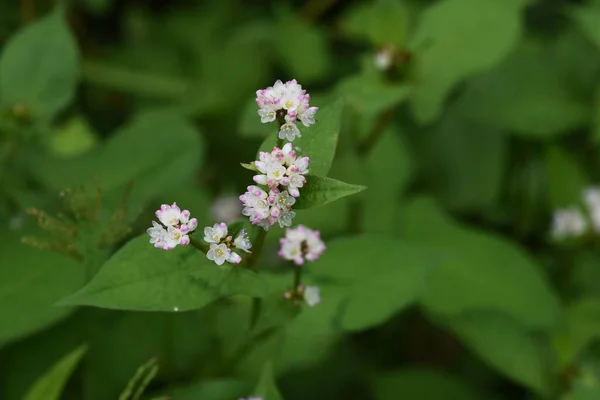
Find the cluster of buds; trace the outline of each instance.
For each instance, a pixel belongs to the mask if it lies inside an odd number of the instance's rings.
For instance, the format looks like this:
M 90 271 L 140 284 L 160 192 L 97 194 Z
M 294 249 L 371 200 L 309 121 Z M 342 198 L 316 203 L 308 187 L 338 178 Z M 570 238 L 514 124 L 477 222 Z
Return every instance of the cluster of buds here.
M 262 227 L 266 230 L 277 222 L 281 227 L 290 226 L 295 215 L 292 208 L 300 194 L 299 189 L 303 187 L 306 182 L 305 176 L 308 172 L 309 157 L 298 157 L 291 144 L 287 143 L 282 149 L 276 147 L 270 152 L 260 152 L 259 160 L 254 163 L 255 167 L 260 174 L 256 174 L 253 178 L 256 183 L 265 187 L 264 189 L 255 185 L 248 186 L 247 192 L 239 197 L 243 205 L 242 214 L 249 217 L 251 223 Z
M 228 234 L 228 228 L 226 224 L 222 222 L 216 224 L 212 227 L 204 227 L 204 240 L 210 246 L 206 256 L 209 260 L 213 261 L 220 266 L 227 262 L 233 264 L 239 264 L 242 260 L 241 256 L 232 250 L 232 246 L 249 254 L 252 246 L 245 229 L 241 230 L 235 239 Z
M 279 256 L 287 260 L 293 261 L 296 265 L 301 266 L 307 261 L 316 261 L 326 248 L 324 243 L 320 238 L 320 232 L 300 225 L 293 229 L 287 229 L 285 237 L 280 239 L 280 245 Z
M 256 91 L 256 102 L 259 107 L 258 114 L 261 118 L 261 123 L 269 123 L 277 120 L 279 124 L 280 128 L 278 135 L 279 139 L 286 139 L 291 142 L 297 137 L 301 137 L 301 133 L 296 125 L 297 120 L 301 121 L 303 125 L 307 127 L 315 123 L 314 116 L 319 108 L 310 106 L 310 95 L 309 95 L 295 79 L 284 83 L 278 79 L 272 87 Z
M 171 205 L 164 204 L 154 213 L 162 224 L 152 221 L 153 226 L 146 231 L 150 236 L 150 242 L 157 248 L 165 250 L 170 250 L 179 245 L 189 245 L 190 239 L 188 235 L 197 228 L 198 223 L 196 218 L 190 218 L 190 214 L 189 210 L 181 210 L 175 202 Z
M 583 195 L 583 199 L 588 215 L 584 214 L 579 207 L 573 206 L 556 210 L 553 215 L 552 236 L 558 240 L 563 240 L 571 238 L 577 238 L 581 237 L 589 232 L 591 226 L 594 234 L 600 234 L 600 188 L 592 187 L 585 189 Z
M 127 217 L 127 205 L 130 186 L 126 189 L 120 206 L 105 220 L 101 218 L 103 206 L 101 188 L 97 187 L 91 191 L 87 188 L 81 186 L 73 189 L 65 189 L 60 194 L 63 212 L 54 217 L 49 215 L 43 211 L 34 208 L 27 210 L 28 214 L 34 218 L 41 229 L 49 233 L 49 237 L 36 237 L 30 236 L 22 238 L 23 242 L 36 248 L 53 251 L 72 257 L 78 260 L 85 260 L 86 252 L 84 243 L 95 242 L 99 249 L 114 245 L 127 236 L 130 232 L 129 221 Z
M 292 301 L 295 305 L 299 305 L 301 302 L 305 302 L 309 307 L 313 307 L 318 304 L 321 300 L 320 295 L 320 288 L 316 286 L 310 286 L 298 285 L 296 288 L 285 292 L 284 295 L 284 299 Z

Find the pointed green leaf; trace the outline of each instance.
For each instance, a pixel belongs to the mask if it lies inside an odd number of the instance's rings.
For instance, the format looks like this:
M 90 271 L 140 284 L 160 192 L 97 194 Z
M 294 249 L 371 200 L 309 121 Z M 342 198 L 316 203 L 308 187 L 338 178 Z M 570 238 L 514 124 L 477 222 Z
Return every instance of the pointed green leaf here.
M 53 12 L 19 31 L 6 44 L 0 57 L 0 108 L 10 108 L 17 104 L 21 104 L 30 110 L 33 116 L 45 119 L 53 117 L 56 113 L 68 105 L 74 96 L 80 71 L 78 50 L 75 41 L 68 28 L 61 8 L 57 7 Z
M 339 313 L 338 321 L 344 330 L 361 330 L 380 324 L 418 299 L 435 265 L 435 259 L 432 255 L 431 248 L 411 244 L 391 236 L 376 234 L 365 234 L 329 241 L 327 250 L 320 258 L 314 272 L 316 276 L 339 287 L 344 293 Z
M 71 259 L 52 252 L 36 249 L 21 243 L 19 237 L 15 232 L 5 229 L 0 235 L 0 319 L 8 322 L 0 324 L 0 346 L 19 338 L 41 330 L 68 316 L 75 309 L 54 307 L 54 302 L 80 288 L 84 281 L 84 269 L 82 265 Z
M 278 389 L 276 385 L 275 378 L 271 362 L 267 362 L 263 367 L 260 379 L 256 387 L 253 392 L 253 395 L 262 398 L 262 400 L 284 400 Z
M 87 346 L 81 346 L 76 349 L 59 360 L 52 368 L 36 381 L 25 397 L 25 400 L 59 400 L 63 389 L 69 378 L 75 369 L 77 365 L 87 351 Z
M 523 384 L 541 394 L 548 394 L 549 389 L 551 365 L 546 353 L 549 349 L 544 347 L 544 342 L 540 341 L 527 331 L 523 325 L 501 313 L 486 311 L 463 314 L 464 315 L 443 321 L 442 324 L 450 328 L 464 343 L 468 347 L 482 358 L 485 362 L 516 382 Z
M 521 24 L 522 7 L 527 1 L 519 0 L 496 1 L 492 0 L 443 0 L 428 7 L 422 15 L 410 46 L 415 53 L 415 85 L 412 92 L 411 104 L 414 115 L 421 123 L 432 122 L 440 113 L 447 95 L 460 81 L 472 75 L 490 68 L 503 59 L 519 41 L 522 29 Z
M 221 268 L 209 260 L 198 250 L 190 248 L 177 248 L 171 251 L 164 251 L 153 247 L 148 241 L 148 235 L 142 235 L 129 242 L 107 261 L 97 275 L 81 290 L 59 302 L 60 305 L 85 305 L 113 309 L 145 311 L 183 311 L 201 308 L 221 297 L 244 293 L 255 298 L 264 296 L 266 289 L 265 283 L 256 273 L 237 266 Z
M 322 108 L 315 114 L 316 123 L 307 128 L 303 127 L 301 123 L 298 124 L 302 133 L 302 137 L 296 138 L 293 144 L 300 156 L 308 156 L 310 159 L 309 169 L 312 174 L 326 176 L 330 169 L 335 155 L 341 123 L 342 112 L 344 104 L 341 100 L 337 100 L 322 107 L 317 104 L 313 104 Z M 260 151 L 270 152 L 275 145 L 276 141 L 276 128 L 274 128 L 275 133 L 264 140 L 260 148 Z
M 370 2 L 360 3 L 347 14 L 342 22 L 342 29 L 349 35 L 354 37 L 366 39 L 374 45 L 379 46 L 384 45 L 393 44 L 401 48 L 405 48 L 409 29 L 410 9 L 407 7 L 406 2 L 394 0 L 377 0 Z
M 548 181 L 549 203 L 552 208 L 567 207 L 580 204 L 584 190 L 590 183 L 585 171 L 575 158 L 562 148 L 558 146 L 551 146 L 546 149 L 545 156 L 546 169 Z
M 487 309 L 505 313 L 530 328 L 548 328 L 556 322 L 559 310 L 559 303 L 555 293 L 535 260 L 519 245 L 488 231 L 483 231 L 463 226 L 446 215 L 436 205 L 430 198 L 419 198 L 402 207 L 404 218 L 397 222 L 401 230 L 401 237 L 407 240 L 437 247 L 443 255 L 422 297 L 422 303 L 425 308 L 438 314 L 453 316 L 469 311 Z
M 327 204 L 344 197 L 358 193 L 366 189 L 366 186 L 348 184 L 344 182 L 329 178 L 310 174 L 306 176 L 307 181 L 300 190 L 300 194 L 293 208 L 302 209 L 306 209 Z

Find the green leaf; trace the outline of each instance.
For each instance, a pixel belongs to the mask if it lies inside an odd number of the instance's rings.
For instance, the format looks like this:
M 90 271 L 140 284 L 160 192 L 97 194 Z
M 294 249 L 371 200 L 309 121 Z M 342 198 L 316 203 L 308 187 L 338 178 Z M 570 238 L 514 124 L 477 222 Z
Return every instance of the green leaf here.
M 254 98 L 252 98 L 245 103 L 242 109 L 238 123 L 238 131 L 242 136 L 253 137 L 266 137 L 270 134 L 274 133 L 276 129 L 273 123 L 262 123 L 258 114 L 258 107 Z
M 253 392 L 253 395 L 260 397 L 264 400 L 284 400 L 278 389 L 276 385 L 272 364 L 268 361 L 263 367 L 260 379 L 256 387 Z
M 54 155 L 67 158 L 80 155 L 91 149 L 97 144 L 98 140 L 97 136 L 83 116 L 76 116 L 68 121 L 67 123 L 54 133 L 49 144 L 50 149 Z
M 554 343 L 561 366 L 566 367 L 576 361 L 578 358 L 594 340 L 600 338 L 600 300 L 593 298 L 583 298 L 568 306 L 566 312 L 566 324 L 562 325 L 560 330 L 554 338 Z
M 175 390 L 172 396 L 172 400 L 196 400 L 200 399 L 205 400 L 227 400 L 243 398 L 249 391 L 249 390 L 245 382 L 239 380 L 229 379 L 222 379 L 220 380 L 213 380 L 200 382 L 187 387 Z
M 264 297 L 266 289 L 264 281 L 255 273 L 241 267 L 221 268 L 209 260 L 197 250 L 188 248 L 177 248 L 171 251 L 165 251 L 154 248 L 148 241 L 148 235 L 142 235 L 129 242 L 107 261 L 90 283 L 74 294 L 60 301 L 59 305 L 85 305 L 113 309 L 144 311 L 183 311 L 201 308 L 221 297 L 239 294 L 244 294 L 255 297 Z
M 382 323 L 418 299 L 435 264 L 435 260 L 431 255 L 431 248 L 412 245 L 394 237 L 378 234 L 364 234 L 357 236 L 335 240 L 328 243 L 328 249 L 320 258 L 314 272 L 317 277 L 336 285 L 343 293 L 338 321 L 343 329 L 351 331 L 365 329 Z
M 583 376 L 576 376 L 570 383 L 570 391 L 560 398 L 563 400 L 594 400 L 600 398 L 600 383 L 594 370 L 584 371 Z
M 437 314 L 455 316 L 468 311 L 487 309 L 503 312 L 531 328 L 548 328 L 554 324 L 558 315 L 558 299 L 542 273 L 539 265 L 517 244 L 491 233 L 462 226 L 442 213 L 430 198 L 418 198 L 403 207 L 404 218 L 399 221 L 403 238 L 438 247 L 444 256 L 433 275 L 421 300 L 424 307 Z
M 585 189 L 589 184 L 589 180 L 580 164 L 564 150 L 558 146 L 551 146 L 546 149 L 545 155 L 545 159 L 548 182 L 549 202 L 551 208 L 567 207 L 581 203 L 582 195 Z
M 52 13 L 25 27 L 14 35 L 5 46 L 0 57 L 0 108 L 10 108 L 17 104 L 21 104 L 30 110 L 33 116 L 43 119 L 49 119 L 70 103 L 74 96 L 80 72 L 78 50 L 74 39 L 69 31 L 61 8 L 57 7 Z
M 129 381 L 127 386 L 119 397 L 119 400 L 139 400 L 141 396 L 149 384 L 158 372 L 159 368 L 155 357 L 139 367 L 134 376 Z
M 64 387 L 79 362 L 87 351 L 87 346 L 80 346 L 62 358 L 46 373 L 36 381 L 34 385 L 25 396 L 25 400 L 59 400 Z
M 432 122 L 440 113 L 447 95 L 461 80 L 490 68 L 502 60 L 519 41 L 521 34 L 521 14 L 524 1 L 518 0 L 499 1 L 489 0 L 443 0 L 428 7 L 422 15 L 410 46 L 415 53 L 415 85 L 412 92 L 411 103 L 412 110 L 417 120 L 423 123 Z
M 365 74 L 361 74 L 344 79 L 336 88 L 336 93 L 347 101 L 348 105 L 363 115 L 372 116 L 385 110 L 401 103 L 405 100 L 409 98 L 411 87 L 405 84 L 393 84 L 384 81 L 380 75 Z
M 282 290 L 276 290 L 264 299 L 262 303 L 261 312 L 258 318 L 255 326 L 253 330 L 254 334 L 258 334 L 266 330 L 283 325 L 290 322 L 300 314 L 301 308 L 295 305 L 291 301 L 284 299 Z
M 147 111 L 139 114 L 126 125 L 115 133 L 103 148 L 71 160 L 61 160 L 42 156 L 34 165 L 33 171 L 39 179 L 52 189 L 59 190 L 84 184 L 94 185 L 97 183 L 106 191 L 116 190 L 133 181 L 134 195 L 142 197 L 149 197 L 185 181 L 194 174 L 194 170 L 202 161 L 202 141 L 195 128 L 179 115 L 160 111 Z
M 412 367 L 383 373 L 376 378 L 374 383 L 375 397 L 376 400 L 396 400 L 400 398 L 413 399 L 442 400 L 475 400 L 482 399 L 481 394 L 477 393 L 474 389 L 457 377 L 444 372 L 422 367 Z
M 451 329 L 464 343 L 468 347 L 482 358 L 488 364 L 511 379 L 528 387 L 541 394 L 548 394 L 550 387 L 550 368 L 549 359 L 541 342 L 527 331 L 526 327 L 504 314 L 487 311 L 470 313 L 444 321 L 441 323 Z
M 293 76 L 301 82 L 311 82 L 324 77 L 329 72 L 332 60 L 326 39 L 319 27 L 309 24 L 290 11 L 281 9 L 273 33 L 275 40 L 275 47 L 280 60 L 289 76 Z
M 366 39 L 375 45 L 379 45 L 393 44 L 401 48 L 405 47 L 409 29 L 410 11 L 404 1 L 392 0 L 377 0 L 372 2 L 360 4 L 351 9 L 345 16 L 342 24 L 342 28 L 346 34 L 354 37 Z
M 299 126 L 302 133 L 302 137 L 296 139 L 293 143 L 294 147 L 300 149 L 297 151 L 299 156 L 309 156 L 310 160 L 309 169 L 312 174 L 326 176 L 330 169 L 335 155 L 341 124 L 341 118 L 344 104 L 341 99 L 327 104 L 316 113 L 316 123 L 307 128 Z M 276 143 L 276 133 L 266 138 L 262 144 L 259 151 L 270 152 Z
M 0 318 L 8 323 L 0 324 L 0 346 L 23 336 L 29 335 L 55 323 L 71 314 L 74 310 L 70 308 L 59 308 L 54 306 L 55 301 L 79 288 L 84 281 L 84 270 L 83 266 L 72 260 L 52 252 L 39 250 L 20 243 L 18 235 L 5 229 L 0 237 Z
M 300 194 L 293 208 L 302 209 L 306 209 L 321 206 L 350 195 L 358 193 L 366 189 L 366 186 L 354 185 L 333 179 L 310 174 L 306 176 L 307 181 L 300 190 Z
M 445 204 L 452 210 L 467 212 L 479 211 L 483 215 L 499 203 L 505 174 L 509 159 L 509 142 L 505 131 L 499 128 L 482 123 L 466 115 L 461 105 L 457 106 L 452 105 L 428 135 L 424 135 L 427 146 L 425 159 L 430 162 L 429 167 L 431 178 L 435 180 Z
M 526 138 L 551 140 L 589 122 L 591 115 L 591 107 L 577 95 L 571 87 L 564 83 L 565 79 L 554 58 L 554 50 L 543 42 L 530 39 L 520 44 L 511 55 L 494 69 L 471 80 L 460 100 L 470 116 L 482 123 L 510 130 Z
M 368 190 L 363 197 L 363 217 L 362 226 L 365 231 L 371 232 L 392 233 L 396 231 L 394 216 L 399 212 L 399 200 L 408 184 L 413 171 L 413 161 L 407 145 L 402 135 L 404 132 L 396 125 L 391 125 L 381 135 L 373 148 L 365 158 L 361 167 L 360 161 L 356 162 L 364 171 L 364 180 L 360 182 L 368 185 Z
M 584 6 L 574 7 L 570 9 L 569 15 L 575 22 L 581 31 L 597 46 L 597 50 L 600 50 L 600 28 L 598 25 L 598 21 L 600 18 L 600 4 L 592 4 L 594 3 Z

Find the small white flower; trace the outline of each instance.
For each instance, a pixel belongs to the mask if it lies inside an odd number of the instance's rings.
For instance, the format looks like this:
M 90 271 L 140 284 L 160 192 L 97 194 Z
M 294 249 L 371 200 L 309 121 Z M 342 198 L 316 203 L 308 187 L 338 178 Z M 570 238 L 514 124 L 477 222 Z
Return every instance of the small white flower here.
M 243 205 L 242 214 L 249 217 L 251 223 L 256 225 L 270 216 L 270 208 L 266 201 L 268 196 L 267 192 L 256 186 L 252 185 L 247 187 L 247 192 L 239 197 Z
M 219 244 L 211 243 L 209 250 L 206 255 L 208 259 L 215 262 L 219 266 L 223 265 L 225 261 L 229 258 L 232 252 L 225 244 Z
M 180 223 L 181 212 L 180 209 L 175 202 L 171 205 L 163 204 L 160 209 L 155 212 L 155 214 L 161 223 L 166 226 L 172 226 L 176 225 Z
M 600 233 L 600 188 L 596 187 L 590 187 L 585 189 L 583 197 L 584 197 L 584 202 L 588 211 L 593 228 L 596 233 Z
M 293 142 L 296 137 L 301 137 L 301 133 L 297 127 L 295 123 L 289 122 L 287 122 L 281 126 L 280 130 L 278 134 L 279 139 L 285 139 L 291 142 Z
M 145 231 L 150 235 L 150 243 L 153 244 L 157 248 L 164 248 L 166 244 L 165 237 L 167 233 L 166 229 L 155 221 L 152 221 L 153 226 Z
M 234 252 L 230 250 L 230 253 L 228 259 L 227 257 L 227 262 L 234 264 L 238 264 L 240 263 L 242 259 L 241 256 Z
M 320 238 L 320 233 L 300 225 L 295 228 L 286 230 L 286 236 L 280 240 L 280 249 L 279 254 L 282 258 L 293 261 L 297 265 L 303 265 L 306 260 L 311 261 L 316 261 L 326 248 L 324 243 Z
M 179 245 L 189 245 L 190 241 L 188 234 L 195 230 L 197 226 L 197 218 L 190 218 L 190 214 L 189 210 L 180 210 L 175 202 L 171 206 L 164 204 L 155 213 L 163 225 L 160 224 L 155 221 L 152 221 L 153 226 L 146 231 L 150 236 L 150 243 L 156 247 L 165 250 L 170 250 Z
M 278 222 L 280 227 L 282 228 L 286 227 L 290 227 L 292 225 L 292 221 L 296 214 L 294 211 L 289 210 L 286 210 L 282 211 L 280 216 L 277 221 Z
M 276 111 L 273 109 L 269 107 L 263 107 L 258 110 L 258 114 L 261 118 L 261 122 L 263 123 L 267 123 L 275 121 L 276 117 Z
M 393 48 L 386 47 L 378 51 L 375 56 L 374 61 L 376 67 L 380 70 L 386 70 L 390 68 L 392 64 L 393 60 Z
M 308 286 L 304 288 L 303 295 L 305 301 L 308 306 L 313 307 L 318 304 L 321 300 L 320 295 L 320 288 L 316 286 Z
M 219 244 L 223 238 L 227 236 L 227 231 L 228 231 L 226 223 L 217 223 L 212 227 L 204 227 L 204 241 L 208 243 L 212 243 Z
M 242 229 L 234 241 L 234 246 L 239 249 L 247 253 L 251 253 L 249 249 L 253 246 L 252 245 L 245 229 Z
M 553 219 L 552 234 L 557 239 L 574 238 L 583 235 L 587 229 L 588 224 L 580 210 L 574 207 L 564 209 L 559 209 L 555 211 Z

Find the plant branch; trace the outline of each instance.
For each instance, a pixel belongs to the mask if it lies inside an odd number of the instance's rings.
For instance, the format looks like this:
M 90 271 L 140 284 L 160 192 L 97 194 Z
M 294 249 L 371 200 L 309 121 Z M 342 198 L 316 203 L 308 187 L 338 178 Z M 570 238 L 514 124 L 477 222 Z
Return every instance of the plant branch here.
M 190 244 L 197 249 L 205 254 L 208 252 L 208 246 L 199 240 L 192 237 L 190 237 Z
M 368 154 L 372 149 L 387 126 L 391 120 L 393 116 L 394 107 L 385 110 L 380 114 L 378 118 L 373 127 L 367 136 L 358 146 L 357 151 L 360 156 L 364 156 Z
M 253 250 L 248 260 L 248 268 L 256 272 L 258 272 L 260 268 L 258 265 L 258 263 L 267 234 L 268 233 L 264 229 L 259 227 L 253 245 Z

